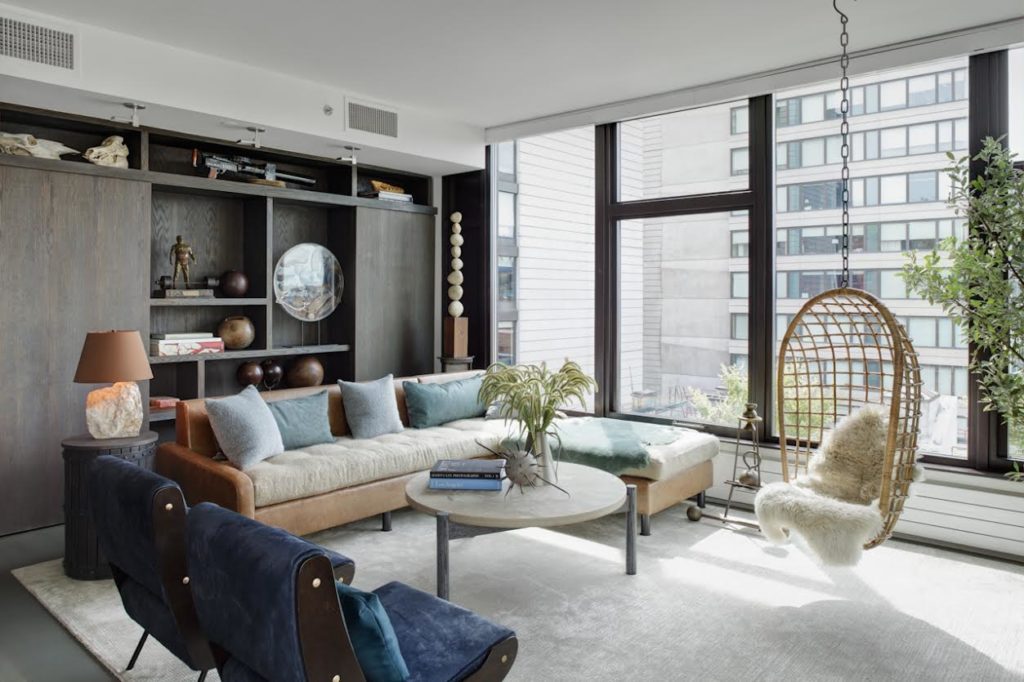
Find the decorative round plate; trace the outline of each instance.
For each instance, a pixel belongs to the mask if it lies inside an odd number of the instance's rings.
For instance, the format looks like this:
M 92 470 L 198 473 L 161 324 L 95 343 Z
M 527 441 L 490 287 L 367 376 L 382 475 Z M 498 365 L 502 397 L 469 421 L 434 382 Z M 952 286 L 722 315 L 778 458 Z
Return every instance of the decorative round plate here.
M 344 277 L 339 261 L 327 248 L 315 243 L 302 243 L 291 248 L 280 257 L 274 271 L 274 285 L 275 300 L 290 315 L 300 320 L 310 322 L 322 320 L 331 314 L 340 303 L 344 287 Z

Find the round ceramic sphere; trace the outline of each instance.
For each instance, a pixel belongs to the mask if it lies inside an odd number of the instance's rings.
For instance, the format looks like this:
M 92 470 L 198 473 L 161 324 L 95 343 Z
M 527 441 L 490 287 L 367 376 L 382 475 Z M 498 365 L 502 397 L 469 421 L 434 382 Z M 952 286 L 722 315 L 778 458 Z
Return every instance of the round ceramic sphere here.
M 323 381 L 325 372 L 322 363 L 314 356 L 301 356 L 294 360 L 287 372 L 286 379 L 288 386 L 293 387 L 307 387 L 320 385 Z
M 461 235 L 456 233 L 450 236 L 450 244 L 453 246 L 462 246 L 464 243 L 464 239 Z
M 451 302 L 448 307 L 448 311 L 451 316 L 456 318 L 461 316 L 464 311 L 464 307 L 462 303 L 456 300 Z
M 462 250 L 460 246 L 452 246 L 450 249 L 450 253 L 453 258 L 460 258 L 462 254 Z
M 237 298 L 244 297 L 247 293 L 249 289 L 249 281 L 247 276 L 241 272 L 233 270 L 223 273 L 220 279 L 220 287 L 222 292 L 226 297 Z
M 461 223 L 463 217 L 460 211 L 455 211 L 450 216 L 450 221 L 453 223 Z
M 451 262 L 451 269 L 457 271 L 463 269 L 464 264 L 461 258 L 453 258 Z
M 454 234 L 461 234 L 462 230 L 461 225 L 457 224 L 453 224 L 451 228 L 451 232 Z
M 452 271 L 447 277 L 447 283 L 454 285 L 461 285 L 464 281 L 464 274 L 460 271 Z
M 278 386 L 284 377 L 284 370 L 280 363 L 273 359 L 269 359 L 264 361 L 260 364 L 263 374 L 263 381 L 268 388 L 272 389 Z
M 702 519 L 703 513 L 700 507 L 693 505 L 687 508 L 686 512 L 687 518 L 691 521 L 698 521 Z
M 241 386 L 258 385 L 264 378 L 265 374 L 259 363 L 253 361 L 249 361 L 240 365 L 236 373 L 236 379 Z
M 458 285 L 453 285 L 448 288 L 447 294 L 449 299 L 455 301 L 460 300 L 463 296 L 463 290 L 462 286 Z
M 255 328 L 251 320 L 244 316 L 230 316 L 222 321 L 218 327 L 217 334 L 223 341 L 226 349 L 233 350 L 239 350 L 247 348 L 252 344 L 255 338 Z

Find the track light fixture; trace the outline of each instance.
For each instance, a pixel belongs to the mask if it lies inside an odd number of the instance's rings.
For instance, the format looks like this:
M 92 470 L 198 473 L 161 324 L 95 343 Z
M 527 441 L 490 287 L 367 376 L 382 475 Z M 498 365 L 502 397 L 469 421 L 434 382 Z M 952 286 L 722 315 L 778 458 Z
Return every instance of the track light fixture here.
M 354 166 L 358 165 L 357 153 L 361 148 L 357 146 L 349 145 L 345 145 L 344 149 L 350 153 L 346 156 L 336 157 L 336 161 L 349 162 Z
M 140 112 L 146 109 L 146 105 L 133 102 L 123 102 L 122 106 L 131 110 L 131 114 L 129 118 L 120 118 L 116 116 L 112 116 L 110 120 L 114 121 L 130 123 L 131 126 L 136 128 L 140 127 L 140 119 L 139 112 Z
M 245 129 L 251 133 L 252 133 L 252 139 L 237 139 L 235 143 L 243 145 L 250 146 L 255 149 L 260 149 L 262 145 L 261 142 L 261 135 L 266 132 L 266 129 L 258 127 L 249 126 Z

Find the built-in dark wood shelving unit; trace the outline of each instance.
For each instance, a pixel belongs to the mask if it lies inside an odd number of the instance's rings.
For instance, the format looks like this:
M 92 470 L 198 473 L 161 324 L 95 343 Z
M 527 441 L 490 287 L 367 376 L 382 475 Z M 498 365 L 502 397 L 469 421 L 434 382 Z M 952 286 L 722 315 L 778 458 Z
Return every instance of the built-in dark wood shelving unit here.
M 173 273 L 168 254 L 177 233 L 193 246 L 198 260 L 192 267 L 192 277 L 219 276 L 228 269 L 245 272 L 251 285 L 244 298 L 150 298 L 139 315 L 149 323 L 141 333 L 214 332 L 224 316 L 245 315 L 253 321 L 257 335 L 250 348 L 215 354 L 150 358 L 155 378 L 148 385 L 150 395 L 170 395 L 184 399 L 224 395 L 240 389 L 234 377 L 242 362 L 274 358 L 286 368 L 294 357 L 314 354 L 325 367 L 326 380 L 374 378 L 388 371 L 400 376 L 433 370 L 434 208 L 431 177 L 395 170 L 349 165 L 335 160 L 268 149 L 254 149 L 228 142 L 113 122 L 0 104 L 0 130 L 54 139 L 81 151 L 114 134 L 123 136 L 130 149 L 129 169 L 96 166 L 75 155 L 56 160 L 0 155 L 0 167 L 78 175 L 147 185 L 151 221 L 136 228 L 145 230 L 150 249 L 147 281 L 139 281 L 140 290 L 153 292 L 157 278 Z M 345 292 L 338 310 L 317 325 L 307 325 L 291 317 L 273 300 L 272 283 L 274 266 L 283 251 L 302 242 L 316 242 L 329 248 L 341 262 L 345 277 Z M 280 171 L 296 173 L 316 179 L 314 187 L 278 187 L 222 177 L 210 178 L 191 165 L 193 148 L 227 157 L 247 157 L 259 163 L 274 162 Z M 370 189 L 371 178 L 404 187 L 416 203 L 403 203 L 359 197 Z M 149 414 L 150 425 L 165 439 L 173 436 L 174 409 L 162 409 Z M 111 254 L 111 268 L 119 258 L 144 261 L 146 253 Z

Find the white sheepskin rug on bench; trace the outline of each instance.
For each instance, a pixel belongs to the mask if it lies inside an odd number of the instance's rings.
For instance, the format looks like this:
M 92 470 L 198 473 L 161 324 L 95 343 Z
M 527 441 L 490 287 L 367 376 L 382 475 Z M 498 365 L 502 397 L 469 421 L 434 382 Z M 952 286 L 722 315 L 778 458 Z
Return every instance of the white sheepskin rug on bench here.
M 887 433 L 887 415 L 879 407 L 865 406 L 840 421 L 809 460 L 807 472 L 790 483 L 778 482 L 766 485 L 755 497 L 755 511 L 763 534 L 773 542 L 782 543 L 788 540 L 788 532 L 797 532 L 825 565 L 854 565 L 860 560 L 864 545 L 880 532 L 884 521 L 876 504 L 881 492 Z M 919 477 L 920 469 L 915 470 L 915 480 Z

